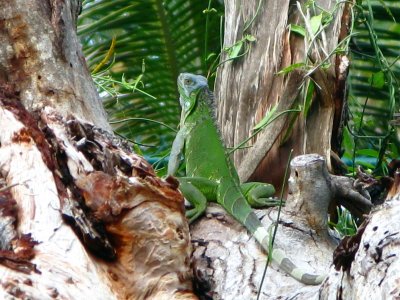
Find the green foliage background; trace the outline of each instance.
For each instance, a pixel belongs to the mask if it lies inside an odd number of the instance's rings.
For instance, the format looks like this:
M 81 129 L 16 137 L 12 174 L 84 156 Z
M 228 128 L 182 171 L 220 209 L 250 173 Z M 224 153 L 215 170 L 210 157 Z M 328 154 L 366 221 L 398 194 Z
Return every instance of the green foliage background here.
M 131 120 L 116 124 L 115 128 L 118 133 L 139 143 L 149 145 L 154 147 L 142 147 L 148 159 L 152 157 L 162 157 L 168 154 L 175 132 L 168 127 L 176 128 L 179 118 L 178 94 L 176 88 L 176 79 L 179 73 L 184 72 L 207 74 L 213 61 L 221 50 L 221 26 L 223 19 L 223 1 L 211 0 L 207 1 L 185 0 L 117 0 L 113 1 L 99 0 L 85 0 L 79 20 L 78 32 L 82 40 L 84 52 L 91 70 L 103 60 L 109 50 L 112 38 L 116 38 L 114 60 L 103 67 L 116 80 L 121 80 L 123 75 L 126 80 L 154 97 L 147 96 L 137 90 L 133 92 L 118 85 L 113 86 L 118 92 L 118 98 L 101 91 L 110 120 Z M 361 164 L 382 174 L 385 170 L 385 164 L 392 158 L 399 157 L 399 131 L 390 122 L 393 118 L 393 113 L 399 111 L 400 46 L 398 42 L 400 35 L 400 25 L 395 21 L 400 20 L 400 0 L 365 0 L 357 2 L 358 6 L 354 10 L 355 15 L 350 57 L 352 62 L 349 77 L 349 119 L 343 142 L 344 152 L 343 157 L 350 166 Z M 132 120 L 132 118 L 144 118 L 164 123 L 166 126 L 143 120 Z
M 163 1 L 159 0 L 88 0 L 83 2 L 83 9 L 78 22 L 78 33 L 81 38 L 84 52 L 91 70 L 105 58 L 114 36 L 116 40 L 113 62 L 109 62 L 109 72 L 113 79 L 121 80 L 122 76 L 128 81 L 133 82 L 140 77 L 141 82 L 136 86 L 154 97 L 150 97 L 138 91 L 127 90 L 118 85 L 111 87 L 118 90 L 120 96 L 114 97 L 104 92 L 101 93 L 111 121 L 132 118 L 144 118 L 161 122 L 173 128 L 177 128 L 180 112 L 176 82 L 177 77 L 182 71 L 206 75 L 210 60 L 205 59 L 212 53 L 220 53 L 220 26 L 223 9 L 222 1 L 172 0 Z M 162 156 L 164 151 L 170 147 L 175 133 L 169 128 L 158 123 L 132 119 L 114 126 L 118 133 L 139 143 L 151 146 L 142 148 L 149 156 Z
M 400 46 L 399 42 L 400 34 L 400 25 L 396 22 L 400 20 L 400 1 L 394 0 L 366 0 L 362 2 L 362 10 L 356 10 L 357 14 L 351 47 L 351 65 L 349 77 L 349 123 L 344 135 L 344 157 L 353 166 L 360 164 L 375 171 L 379 174 L 386 174 L 386 165 L 392 158 L 399 158 L 399 151 L 400 147 L 398 127 L 392 126 L 393 114 L 399 111 L 400 103 L 399 99 L 400 75 Z

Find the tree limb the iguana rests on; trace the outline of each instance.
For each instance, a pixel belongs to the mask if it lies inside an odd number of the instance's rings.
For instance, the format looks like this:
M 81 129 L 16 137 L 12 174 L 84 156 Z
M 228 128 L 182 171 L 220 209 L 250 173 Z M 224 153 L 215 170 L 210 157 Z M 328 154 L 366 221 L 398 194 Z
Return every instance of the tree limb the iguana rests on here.
M 268 251 L 270 243 L 270 236 L 267 229 L 262 225 L 250 206 L 264 206 L 275 201 L 268 198 L 275 192 L 272 185 L 261 183 L 250 183 L 240 184 L 236 170 L 225 150 L 216 126 L 213 94 L 208 87 L 206 77 L 184 73 L 178 77 L 178 87 L 180 95 L 180 103 L 182 110 L 180 124 L 180 129 L 173 143 L 172 149 L 168 166 L 168 175 L 174 175 L 179 165 L 179 155 L 184 151 L 186 166 L 186 177 L 178 179 L 180 183 L 180 188 L 186 199 L 194 205 L 193 209 L 188 211 L 188 217 L 192 221 L 205 211 L 207 201 L 214 201 L 223 206 L 226 211 L 247 228 L 261 245 L 265 251 Z M 279 268 L 302 283 L 313 285 L 320 284 L 325 277 L 304 272 L 298 268 L 280 249 L 273 249 L 272 260 L 278 264 Z

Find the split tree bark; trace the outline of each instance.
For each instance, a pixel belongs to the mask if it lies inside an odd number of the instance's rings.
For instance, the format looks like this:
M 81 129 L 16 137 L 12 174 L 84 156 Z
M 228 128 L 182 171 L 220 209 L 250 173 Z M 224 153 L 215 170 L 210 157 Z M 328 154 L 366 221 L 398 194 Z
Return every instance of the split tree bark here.
M 331 162 L 331 149 L 340 154 L 341 131 L 343 124 L 346 95 L 345 84 L 349 62 L 346 56 L 332 52 L 346 38 L 351 18 L 351 2 L 342 2 L 335 7 L 336 2 L 320 0 L 317 4 L 334 13 L 332 20 L 310 47 L 310 41 L 288 31 L 287 24 L 300 24 L 307 28 L 303 20 L 312 17 L 304 6 L 305 1 L 299 1 L 302 6 L 302 15 L 295 1 L 225 1 L 225 25 L 224 48 L 233 45 L 248 33 L 257 38 L 243 57 L 224 63 L 218 70 L 215 93 L 218 107 L 219 124 L 227 147 L 235 147 L 250 136 L 253 128 L 273 105 L 278 104 L 278 113 L 304 103 L 299 88 L 304 81 L 305 70 L 293 71 L 283 77 L 274 75 L 280 70 L 292 64 L 304 62 L 309 58 L 316 67 L 323 61 L 331 64 L 324 70 L 316 68 L 310 75 L 316 85 L 308 115 L 283 114 L 250 142 L 251 147 L 236 151 L 233 157 L 242 181 L 255 180 L 271 182 L 278 187 L 282 186 L 283 173 L 290 150 L 294 148 L 294 154 L 317 153 L 326 158 L 329 171 L 335 167 Z M 384 299 L 396 294 L 397 266 L 393 259 L 399 251 L 396 240 L 396 230 L 385 231 L 375 240 L 371 235 L 377 227 L 368 225 L 364 236 L 361 228 L 357 238 L 340 246 L 335 252 L 336 260 L 344 260 L 348 263 L 341 273 L 331 267 L 327 279 L 321 287 L 305 287 L 269 267 L 266 282 L 261 294 L 261 299 L 369 299 L 370 292 L 378 299 Z M 303 185 L 309 185 L 309 192 L 296 193 L 293 189 L 282 216 L 277 238 L 279 244 L 296 263 L 306 270 L 327 271 L 332 261 L 333 242 L 326 235 L 326 210 L 333 197 L 339 196 L 341 203 L 361 215 L 369 211 L 371 204 L 347 178 L 329 176 L 327 168 L 317 177 L 302 177 Z M 194 241 L 199 242 L 195 254 L 203 274 L 211 275 L 211 292 L 214 299 L 252 299 L 257 295 L 265 260 L 254 240 L 249 240 L 245 231 L 236 225 L 232 219 L 213 206 L 207 211 L 210 218 L 194 225 L 192 232 Z M 260 213 L 266 227 L 270 226 L 276 218 L 276 210 Z M 395 223 L 382 227 L 399 228 L 398 222 L 385 218 L 386 222 Z M 311 196 L 312 200 L 301 201 L 301 194 Z M 245 27 L 255 15 L 254 23 L 245 31 Z M 291 181 L 301 183 L 293 173 Z M 220 60 L 224 61 L 229 57 L 227 52 Z M 357 273 L 367 263 L 369 268 Z M 322 183 L 326 187 L 323 191 L 317 182 Z M 369 273 L 375 267 L 382 271 Z M 263 4 L 257 12 L 258 3 Z M 389 207 L 396 206 L 393 200 Z M 379 217 L 374 214 L 376 223 Z M 342 265 L 336 264 L 339 271 Z M 392 274 L 389 280 L 385 275 Z M 360 245 L 366 245 L 362 251 Z M 375 279 L 372 274 L 378 275 Z
M 197 299 L 191 291 L 190 248 L 188 230 L 183 213 L 183 203 L 174 179 L 159 180 L 144 160 L 130 152 L 130 147 L 112 136 L 78 44 L 74 29 L 78 1 L 25 1 L 1 1 L 0 65 L 0 299 L 21 298 L 44 299 L 56 298 L 79 299 L 87 297 L 94 299 Z M 213 206 L 207 213 L 213 217 L 193 225 L 193 240 L 198 246 L 195 251 L 198 276 L 207 278 L 214 299 L 245 299 L 255 296 L 265 262 L 265 255 L 239 224 Z M 262 294 L 265 299 L 293 297 L 300 299 L 366 294 L 365 282 L 382 294 L 397 293 L 389 276 L 396 265 L 394 259 L 398 224 L 394 221 L 390 230 L 373 224 L 382 218 L 378 211 L 365 228 L 371 235 L 350 242 L 341 248 L 344 254 L 356 250 L 354 264 L 348 262 L 343 274 L 331 268 L 329 277 L 322 287 L 305 287 L 270 267 Z M 324 272 L 329 267 L 333 244 L 317 226 L 309 228 L 309 219 L 300 220 L 289 206 L 282 216 L 277 242 L 300 267 Z M 293 101 L 300 76 L 295 73 L 284 79 L 274 79 L 274 86 L 287 86 L 288 100 Z M 316 101 L 312 110 L 326 113 L 327 120 L 332 120 L 333 110 Z M 267 227 L 273 224 L 277 211 L 259 211 Z M 289 53 L 280 60 L 275 56 L 274 68 L 287 65 L 296 55 Z M 386 207 L 392 217 L 396 215 L 396 196 Z M 282 37 L 286 20 L 278 17 L 278 26 Z M 260 83 L 273 87 L 271 74 Z M 240 100 L 247 88 L 237 83 Z M 278 49 L 270 38 L 265 49 Z M 263 108 L 252 107 L 259 113 L 246 115 L 263 116 Z M 329 138 L 324 137 L 321 149 L 326 149 Z M 227 13 L 231 9 L 236 2 L 227 2 Z M 224 102 L 233 98 L 221 97 L 221 86 L 218 94 Z M 289 3 L 281 2 L 280 9 L 289 7 Z M 235 21 L 231 14 L 227 14 L 228 23 Z M 314 218 L 317 225 L 325 221 Z M 271 90 L 262 95 L 277 94 Z M 257 54 L 266 53 L 258 48 Z M 349 289 L 354 284 L 358 289 Z
M 132 146 L 118 140 L 109 132 L 110 127 L 86 65 L 75 30 L 79 1 L 3 0 L 0 4 L 0 225 L 0 299 L 178 299 L 198 299 L 192 292 L 192 273 L 190 267 L 190 244 L 188 227 L 184 214 L 183 199 L 173 178 L 166 181 L 156 177 L 151 167 L 140 157 L 131 152 Z
M 313 13 L 304 6 L 307 1 L 299 1 L 302 13 L 294 0 L 277 1 L 271 0 L 261 1 L 262 7 L 257 13 L 258 0 L 225 2 L 225 25 L 224 48 L 234 44 L 246 34 L 252 34 L 257 40 L 250 44 L 248 53 L 240 58 L 224 64 L 218 69 L 215 94 L 218 102 L 218 112 L 219 122 L 225 143 L 229 147 L 237 146 L 251 135 L 254 127 L 277 102 L 277 113 L 303 105 L 303 110 L 301 114 L 287 113 L 282 115 L 246 145 L 251 147 L 235 151 L 233 158 L 242 181 L 255 180 L 270 182 L 279 188 L 290 149 L 294 149 L 294 155 L 309 153 L 317 153 L 326 157 L 330 169 L 330 154 L 331 148 L 336 152 L 340 151 L 340 130 L 343 120 L 343 107 L 345 107 L 345 83 L 348 66 L 348 61 L 345 55 L 335 54 L 329 56 L 342 40 L 346 37 L 351 15 L 351 0 L 338 4 L 330 0 L 317 1 L 317 4 L 333 14 L 333 18 L 320 35 L 311 41 L 288 30 L 288 24 L 298 24 L 309 30 L 310 25 L 304 19 L 310 19 Z M 277 72 L 293 64 L 311 61 L 315 67 L 325 59 L 330 65 L 326 70 L 316 69 L 310 75 L 316 84 L 316 88 L 308 115 L 304 113 L 304 98 L 299 89 L 304 82 L 304 76 L 308 70 L 299 69 L 284 76 L 276 76 Z M 243 30 L 254 16 L 256 21 L 245 31 Z M 220 59 L 226 61 L 228 53 Z

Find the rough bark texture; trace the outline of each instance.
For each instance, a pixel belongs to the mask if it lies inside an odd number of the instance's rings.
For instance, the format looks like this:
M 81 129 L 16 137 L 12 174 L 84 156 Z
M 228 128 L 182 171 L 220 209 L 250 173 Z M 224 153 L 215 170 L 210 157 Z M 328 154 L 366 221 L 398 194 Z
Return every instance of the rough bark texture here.
M 310 227 L 318 232 L 326 232 L 328 228 L 328 212 L 330 207 L 334 206 L 336 211 L 337 205 L 346 207 L 353 215 L 360 218 L 369 213 L 373 205 L 369 194 L 362 186 L 358 186 L 353 178 L 332 175 L 328 173 L 326 162 L 322 156 L 316 154 L 300 155 L 291 161 L 291 175 L 289 181 L 289 193 L 287 201 L 287 210 L 296 211 L 306 221 L 305 225 Z
M 0 0 L 0 83 L 10 85 L 14 91 L 18 92 L 20 100 L 29 111 L 49 106 L 56 108 L 60 112 L 65 114 L 72 113 L 82 119 L 89 121 L 105 129 L 110 129 L 106 116 L 87 67 L 75 29 L 77 16 L 79 9 L 79 1 L 71 0 L 64 1 L 56 0 L 36 0 L 32 1 L 14 0 Z
M 340 204 L 351 203 L 366 213 L 370 211 L 372 205 L 364 190 L 357 189 L 352 178 L 348 183 L 343 184 L 346 177 L 329 175 L 325 159 L 319 155 L 312 154 L 295 157 L 291 163 L 291 174 L 289 180 L 289 194 L 285 205 L 282 209 L 275 245 L 286 252 L 289 258 L 303 270 L 325 275 L 332 264 L 332 253 L 338 242 L 338 238 L 332 238 L 328 233 L 327 222 L 328 208 L 331 202 L 336 198 L 342 199 Z M 252 299 L 256 298 L 265 264 L 265 254 L 257 244 L 239 224 L 217 207 L 213 206 L 208 209 L 208 218 L 194 225 L 192 229 L 192 238 L 196 248 L 194 255 L 197 262 L 198 273 L 202 274 L 210 282 L 209 293 L 215 299 Z M 319 299 L 320 286 L 306 286 L 298 282 L 282 272 L 272 264 L 268 270 L 260 299 Z M 267 229 L 272 227 L 277 218 L 277 208 L 266 211 L 257 211 Z M 328 275 L 337 278 L 339 272 L 333 271 Z
M 163 180 L 156 177 L 151 167 L 140 157 L 131 152 L 132 146 L 121 142 L 108 132 L 110 128 L 83 56 L 75 30 L 75 24 L 80 2 L 75 0 L 14 0 L 10 1 L 0 0 L 0 256 L 0 299 L 198 299 L 191 291 L 190 246 L 188 226 L 184 214 L 183 200 L 173 179 Z
M 1 176 L 8 185 L 18 184 L 10 189 L 18 210 L 18 218 L 15 230 L 18 235 L 31 234 L 33 239 L 39 243 L 34 249 L 35 257 L 32 261 L 40 273 L 25 274 L 0 265 L 0 295 L 2 299 L 18 298 L 48 299 L 53 296 L 61 296 L 72 299 L 76 294 L 88 297 L 92 294 L 91 288 L 96 285 L 98 292 L 108 297 L 113 297 L 110 288 L 106 285 L 99 284 L 102 280 L 93 263 L 88 264 L 90 258 L 70 227 L 63 223 L 60 211 L 60 200 L 53 172 L 45 162 L 44 152 L 32 136 L 33 132 L 38 133 L 34 128 L 25 126 L 10 110 L 6 109 L 2 106 L 0 110 L 1 143 L 0 154 L 0 166 Z
M 220 208 L 213 205 L 207 209 L 207 217 L 192 226 L 191 231 L 195 249 L 194 256 L 198 272 L 203 275 L 203 280 L 208 280 L 209 288 L 208 295 L 216 299 L 256 299 L 262 276 L 266 263 L 266 255 L 254 239 L 249 236 L 245 229 L 234 220 L 223 212 Z M 276 238 L 276 245 L 285 250 L 287 254 L 300 267 L 304 270 L 316 272 L 320 274 L 327 272 L 331 262 L 331 254 L 335 244 L 318 236 L 315 232 L 303 227 L 297 226 L 298 219 L 290 213 L 285 212 L 281 216 L 281 220 Z M 318 299 L 319 286 L 305 286 L 282 272 L 272 263 L 268 268 L 262 290 L 260 299 Z M 270 227 L 277 218 L 277 210 L 257 212 L 266 228 Z
M 1 204 L 6 200 L 15 205 L 9 205 L 8 212 L 0 204 L 0 228 L 7 228 L 0 235 L 2 248 L 0 252 L 0 298 L 43 299 L 55 298 L 72 299 L 197 299 L 191 291 L 191 282 L 189 230 L 185 219 L 182 197 L 176 189 L 177 185 L 174 180 L 164 181 L 157 178 L 149 165 L 141 158 L 131 153 L 126 145 L 117 143 L 117 139 L 90 124 L 83 124 L 72 118 L 67 121 L 52 109 L 46 108 L 34 119 L 15 98 L 11 99 L 3 96 L 0 100 L 0 142 L 0 176 L 9 188 L 9 195 L 2 195 Z M 18 210 L 18 215 L 10 213 L 12 207 Z M 20 255 L 25 250 L 26 256 Z
M 400 261 L 398 258 L 400 254 L 399 224 L 400 204 L 400 173 L 397 173 L 394 183 L 385 203 L 377 207 L 371 214 L 369 218 L 359 230 L 358 236 L 354 237 L 352 242 L 342 245 L 340 253 L 345 259 L 349 259 L 349 253 L 353 253 L 352 260 L 336 267 L 340 272 L 332 268 L 329 274 L 329 279 L 325 282 L 321 288 L 321 299 L 398 299 L 400 295 L 399 279 Z
M 295 2 L 287 0 L 281 1 L 265 0 L 253 24 L 247 31 L 257 39 L 251 46 L 250 51 L 242 58 L 223 64 L 218 71 L 216 85 L 216 97 L 218 101 L 218 114 L 222 134 L 227 146 L 231 147 L 237 145 L 251 135 L 252 129 L 265 115 L 272 106 L 279 102 L 278 112 L 293 108 L 304 101 L 299 96 L 299 91 L 305 72 L 293 72 L 286 76 L 276 76 L 276 72 L 292 64 L 306 61 L 306 50 L 309 45 L 303 37 L 289 33 L 287 26 L 291 24 L 305 24 Z M 328 61 L 333 64 L 324 71 L 317 69 L 311 76 L 318 86 L 311 106 L 307 116 L 299 114 L 293 128 L 289 126 L 296 116 L 292 114 L 285 114 L 276 120 L 251 141 L 252 147 L 235 152 L 234 161 L 238 169 L 241 180 L 256 179 L 262 181 L 267 181 L 279 186 L 290 149 L 294 148 L 294 154 L 317 153 L 328 158 L 328 166 L 330 166 L 331 139 L 335 140 L 336 152 L 340 146 L 336 142 L 336 136 L 332 136 L 332 128 L 336 127 L 335 134 L 339 134 L 341 128 L 336 128 L 342 124 L 343 88 L 348 65 L 341 63 L 347 59 L 333 55 Z M 310 56 L 316 66 L 336 47 L 346 31 L 350 13 L 345 9 L 346 3 L 342 3 L 334 16 L 334 19 L 310 48 Z M 237 0 L 225 2 L 225 28 L 224 47 L 232 45 L 241 38 L 244 26 L 256 13 L 258 0 L 241 1 Z M 335 1 L 322 0 L 317 3 L 331 12 L 334 8 Z M 303 6 L 304 13 L 308 13 Z M 334 115 L 336 124 L 333 124 Z M 307 1 L 299 1 L 303 4 Z

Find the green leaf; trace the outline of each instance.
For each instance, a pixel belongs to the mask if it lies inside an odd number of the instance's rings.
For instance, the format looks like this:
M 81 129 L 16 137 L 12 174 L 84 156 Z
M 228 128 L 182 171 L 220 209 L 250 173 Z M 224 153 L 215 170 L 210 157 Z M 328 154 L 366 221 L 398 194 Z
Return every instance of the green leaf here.
M 311 17 L 310 24 L 312 33 L 315 34 L 317 33 L 322 23 L 322 19 L 323 15 L 321 12 L 321 14 Z
M 256 40 L 256 39 L 253 35 L 247 34 L 246 33 L 245 38 L 246 40 L 250 42 L 255 42 Z
M 211 53 L 207 56 L 206 60 L 208 61 L 217 56 L 217 54 L 215 53 Z
M 327 70 L 331 67 L 331 63 L 329 61 L 325 61 L 327 62 L 322 63 L 320 67 L 322 70 Z
M 385 4 L 387 3 L 384 2 L 384 0 L 378 0 L 380 3 L 384 8 L 389 16 L 392 18 L 393 22 L 397 23 L 396 22 L 396 19 L 391 10 L 389 6 Z
M 290 24 L 289 27 L 290 32 L 296 33 L 304 37 L 306 36 L 306 32 L 305 28 L 299 25 L 294 24 Z
M 322 21 L 321 21 L 323 25 L 326 25 L 332 22 L 334 18 L 334 14 L 330 13 L 324 11 L 323 13 L 322 11 Z
M 211 9 L 207 9 L 203 10 L 204 15 L 205 14 L 212 13 L 217 13 L 217 10 L 214 8 L 209 8 Z
M 276 75 L 280 75 L 284 74 L 285 75 L 296 69 L 302 68 L 306 66 L 306 64 L 302 62 L 303 63 L 296 63 L 284 68 L 278 72 L 277 71 Z
M 380 89 L 384 87 L 385 83 L 385 76 L 382 70 L 378 72 L 373 74 L 369 81 L 369 82 L 372 86 L 372 87 Z
M 311 8 L 315 6 L 315 1 L 313 0 L 309 0 L 305 2 L 304 6 L 308 8 Z
M 228 53 L 228 55 L 229 59 L 233 59 L 237 57 L 239 54 L 242 48 L 244 41 L 240 41 L 228 48 L 226 48 L 226 50 Z
M 269 123 L 274 115 L 277 109 L 278 105 L 277 102 L 267 113 L 265 117 L 256 125 L 254 126 L 253 131 L 258 131 L 256 130 L 260 129 Z
M 379 157 L 379 151 L 372 149 L 360 149 L 356 151 L 356 154 L 359 156 L 367 156 L 377 158 Z
M 309 109 L 311 106 L 312 101 L 314 93 L 315 87 L 315 86 L 314 82 L 310 80 L 308 84 L 306 93 L 304 103 L 304 116 L 307 117 Z
M 354 153 L 350 153 L 354 148 L 355 146 L 354 141 L 352 137 L 349 132 L 348 128 L 346 127 L 344 128 L 343 137 L 343 146 L 346 151 L 343 156 L 344 157 L 350 160 L 352 159 L 352 154 Z

